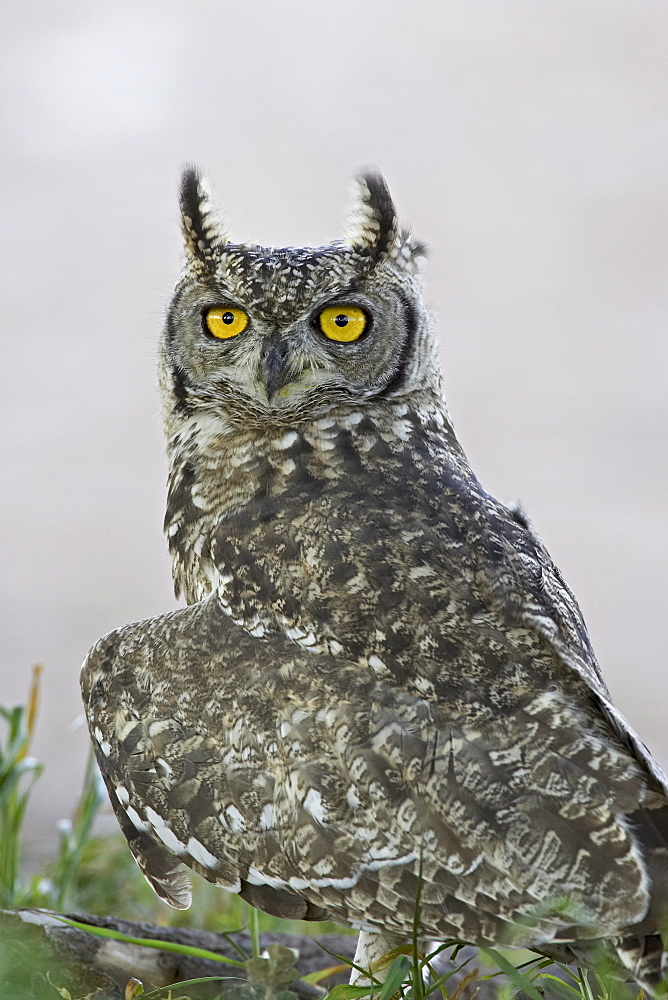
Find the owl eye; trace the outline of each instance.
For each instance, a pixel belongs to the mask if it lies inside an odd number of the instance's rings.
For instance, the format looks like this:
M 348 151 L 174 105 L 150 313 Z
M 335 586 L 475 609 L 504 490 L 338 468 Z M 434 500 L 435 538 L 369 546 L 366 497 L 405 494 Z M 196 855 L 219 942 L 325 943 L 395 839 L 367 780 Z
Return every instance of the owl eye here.
M 318 316 L 318 320 L 321 331 L 328 339 L 340 342 L 350 342 L 358 340 L 365 331 L 368 325 L 368 319 L 366 314 L 360 307 L 351 305 L 335 305 L 323 309 Z
M 212 307 L 205 312 L 204 319 L 207 331 L 213 336 L 220 339 L 228 339 L 236 336 L 243 332 L 248 325 L 249 318 L 246 312 L 238 308 L 230 307 Z

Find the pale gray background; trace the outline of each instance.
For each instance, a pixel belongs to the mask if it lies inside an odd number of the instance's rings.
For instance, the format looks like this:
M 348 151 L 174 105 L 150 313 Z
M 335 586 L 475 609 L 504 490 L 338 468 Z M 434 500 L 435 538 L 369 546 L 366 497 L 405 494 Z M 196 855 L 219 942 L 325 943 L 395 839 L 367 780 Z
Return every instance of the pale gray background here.
M 79 789 L 87 735 L 70 727 L 79 712 L 78 670 L 88 646 L 110 628 L 173 608 L 169 566 L 161 531 L 166 473 L 155 384 L 155 353 L 164 307 L 180 265 L 176 196 L 180 167 L 191 159 L 206 168 L 239 238 L 282 244 L 322 243 L 338 235 L 351 172 L 372 162 L 386 173 L 403 219 L 432 247 L 428 290 L 440 323 L 448 398 L 460 436 L 486 488 L 506 499 L 521 499 L 580 600 L 617 703 L 666 765 L 668 538 L 666 219 L 668 128 L 668 3 L 649 0 L 373 0 L 113 0 L 4 0 L 0 5 L 2 124 L 2 389 L 3 475 L 0 703 L 23 700 L 34 661 L 45 665 L 37 754 L 48 764 L 31 812 L 32 853 L 54 849 L 56 819 L 67 814 Z

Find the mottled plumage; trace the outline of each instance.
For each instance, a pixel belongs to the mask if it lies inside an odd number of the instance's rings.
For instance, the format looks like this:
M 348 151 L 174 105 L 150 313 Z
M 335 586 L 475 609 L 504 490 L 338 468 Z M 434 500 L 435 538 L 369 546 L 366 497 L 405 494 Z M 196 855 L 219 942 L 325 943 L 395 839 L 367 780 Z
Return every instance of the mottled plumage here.
M 421 871 L 419 919 L 422 937 L 527 947 L 569 959 L 599 948 L 618 957 L 644 986 L 655 989 L 662 969 L 661 927 L 668 911 L 668 806 L 665 777 L 610 701 L 576 601 L 524 516 L 483 491 L 457 442 L 442 395 L 434 335 L 416 272 L 422 247 L 400 228 L 382 178 L 362 176 L 344 240 L 315 250 L 232 244 L 195 171 L 187 171 L 181 188 L 186 265 L 169 311 L 161 353 L 161 382 L 170 466 L 166 524 L 176 584 L 188 607 L 120 630 L 102 638 L 89 655 L 81 677 L 90 726 L 111 800 L 138 863 L 160 896 L 177 907 L 191 900 L 180 862 L 271 913 L 314 920 L 327 915 L 363 930 L 360 962 L 372 955 L 375 932 L 393 944 L 410 938 Z M 354 303 L 368 316 L 367 334 L 351 344 L 327 340 L 315 320 L 324 307 Z M 227 341 L 209 336 L 202 318 L 215 305 L 244 310 L 249 327 Z

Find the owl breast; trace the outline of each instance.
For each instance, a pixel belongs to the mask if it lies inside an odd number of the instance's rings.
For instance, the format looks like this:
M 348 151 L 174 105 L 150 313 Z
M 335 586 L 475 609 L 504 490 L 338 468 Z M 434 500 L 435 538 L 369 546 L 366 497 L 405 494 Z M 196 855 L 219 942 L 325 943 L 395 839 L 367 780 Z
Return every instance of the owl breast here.
M 540 558 L 524 526 L 483 492 L 461 454 L 446 416 L 432 406 L 428 417 L 401 403 L 378 410 L 355 410 L 246 438 L 235 432 L 197 433 L 175 460 L 167 521 L 176 579 L 190 603 L 216 593 L 223 612 L 249 635 L 260 639 L 280 635 L 315 654 L 342 655 L 369 668 L 376 677 L 399 679 L 419 694 L 434 696 L 446 677 L 450 710 L 470 713 L 470 685 L 475 678 L 489 695 L 488 712 L 514 696 L 517 678 L 509 671 L 489 670 L 489 661 L 515 649 L 530 653 L 549 670 L 553 665 L 552 651 L 525 627 L 518 609 L 505 608 L 498 595 L 517 571 L 517 548 L 522 552 L 521 570 L 538 592 L 544 585 Z
M 419 437 L 425 470 L 433 483 L 447 475 L 448 456 L 441 442 L 446 421 L 438 414 L 425 429 L 405 405 L 396 405 L 394 414 L 352 411 L 320 418 L 305 425 L 242 433 L 207 419 L 207 433 L 203 435 L 201 418 L 194 419 L 190 435 L 182 431 L 173 453 L 166 526 L 178 587 L 192 603 L 218 587 L 241 624 L 243 619 L 243 594 L 249 595 L 250 578 L 246 587 L 238 586 L 240 571 L 252 564 L 258 582 L 264 568 L 275 589 L 300 589 L 326 572 L 334 552 L 347 552 L 357 536 L 368 534 L 373 499 L 390 498 L 397 490 L 413 503 L 425 504 L 424 485 L 415 464 L 415 443 Z M 320 542 L 328 546 L 324 559 Z

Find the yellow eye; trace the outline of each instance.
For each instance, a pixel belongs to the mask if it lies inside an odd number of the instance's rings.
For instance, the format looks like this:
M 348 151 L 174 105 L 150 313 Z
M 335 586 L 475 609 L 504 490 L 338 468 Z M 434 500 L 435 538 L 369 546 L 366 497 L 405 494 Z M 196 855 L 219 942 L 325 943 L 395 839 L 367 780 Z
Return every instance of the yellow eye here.
M 247 327 L 249 320 L 247 313 L 240 309 L 229 307 L 214 307 L 207 310 L 205 317 L 206 326 L 210 334 L 217 338 L 224 339 L 232 338 L 243 332 Z
M 341 342 L 349 342 L 356 341 L 364 332 L 368 323 L 367 316 L 361 308 L 351 305 L 338 305 L 324 308 L 318 317 L 321 330 L 328 339 Z

